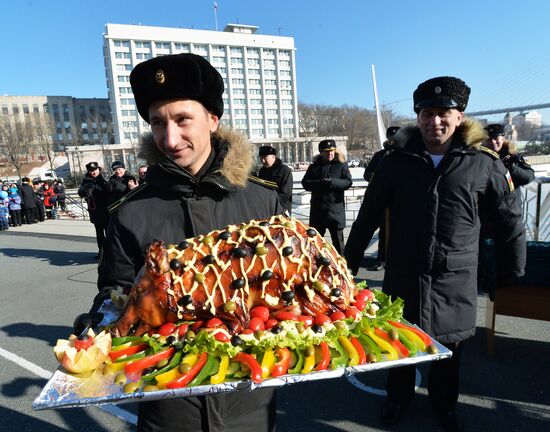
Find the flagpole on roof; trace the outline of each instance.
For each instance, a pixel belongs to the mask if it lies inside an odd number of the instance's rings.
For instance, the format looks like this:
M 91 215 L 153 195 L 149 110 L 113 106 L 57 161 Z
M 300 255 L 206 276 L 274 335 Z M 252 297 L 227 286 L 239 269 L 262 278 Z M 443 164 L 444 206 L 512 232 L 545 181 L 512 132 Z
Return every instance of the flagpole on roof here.
M 371 65 L 374 94 L 375 104 L 375 108 L 377 123 L 377 127 L 379 146 L 381 150 L 383 148 L 383 144 L 385 140 L 385 128 L 381 114 L 379 104 L 377 89 L 376 77 L 375 72 L 375 66 Z
M 218 6 L 217 2 L 214 2 L 214 7 L 215 23 L 215 30 L 218 31 L 218 25 L 217 14 Z

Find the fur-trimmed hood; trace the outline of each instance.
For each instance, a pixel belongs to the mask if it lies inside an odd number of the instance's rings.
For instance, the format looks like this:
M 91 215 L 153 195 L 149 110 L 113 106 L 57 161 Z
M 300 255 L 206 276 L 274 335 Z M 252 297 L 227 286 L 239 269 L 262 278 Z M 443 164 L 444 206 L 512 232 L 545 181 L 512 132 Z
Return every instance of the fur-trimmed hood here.
M 506 156 L 509 155 L 513 155 L 518 153 L 516 144 L 512 141 L 506 139 L 503 141 L 503 145 L 500 151 L 498 152 L 501 157 L 501 158 Z
M 461 124 L 456 130 L 453 136 L 453 142 L 452 146 L 464 146 L 477 149 L 480 148 L 484 140 L 487 139 L 487 134 L 480 123 L 465 116 Z M 411 150 L 410 143 L 418 140 L 412 139 L 417 137 L 421 140 L 420 131 L 418 126 L 411 126 L 409 127 L 401 128 L 391 139 L 390 143 L 393 148 L 400 148 L 404 150 Z
M 240 187 L 245 187 L 248 177 L 253 167 L 253 147 L 243 135 L 231 129 L 223 127 L 220 127 L 212 136 L 211 142 L 218 156 L 223 159 L 217 164 L 216 173 L 225 178 L 230 185 Z M 139 157 L 145 159 L 150 166 L 166 160 L 166 156 L 159 150 L 155 143 L 151 132 L 143 135 L 140 141 L 140 146 Z M 218 147 L 225 145 L 226 148 L 222 152 Z
M 335 156 L 334 161 L 335 161 L 339 163 L 343 163 L 345 162 L 345 158 L 344 156 L 339 150 L 335 150 Z M 312 163 L 321 163 L 321 160 L 322 156 L 319 152 L 316 156 L 314 156 Z

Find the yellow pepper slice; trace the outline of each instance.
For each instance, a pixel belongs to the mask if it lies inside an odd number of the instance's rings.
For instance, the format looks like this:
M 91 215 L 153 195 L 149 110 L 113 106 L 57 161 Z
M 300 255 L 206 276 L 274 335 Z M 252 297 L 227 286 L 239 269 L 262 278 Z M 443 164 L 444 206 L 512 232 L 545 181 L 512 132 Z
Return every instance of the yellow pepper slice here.
M 162 374 L 160 374 L 155 377 L 157 384 L 158 387 L 162 389 L 165 388 L 166 384 L 167 384 L 172 381 L 179 377 L 180 374 L 178 370 L 178 367 L 175 368 L 170 370 Z
M 198 357 L 197 354 L 191 353 L 189 353 L 185 355 L 181 362 L 182 363 L 186 363 L 192 366 L 198 361 Z
M 304 365 L 302 370 L 301 373 L 304 374 L 311 372 L 315 366 L 315 352 L 316 351 L 312 350 L 312 354 L 308 356 L 305 357 Z
M 350 360 L 349 361 L 349 366 L 355 366 L 359 365 L 359 355 L 357 351 L 349 339 L 345 336 L 339 336 L 338 339 L 339 342 L 346 352 Z
M 219 367 L 218 372 L 214 375 L 211 376 L 210 380 L 211 384 L 218 384 L 224 381 L 228 367 L 229 363 L 229 356 L 226 354 L 221 354 L 220 364 Z
M 269 377 L 276 360 L 274 352 L 272 349 L 265 351 L 263 358 L 262 359 L 261 367 L 262 371 L 262 378 L 264 379 Z
M 414 332 L 404 328 L 399 328 L 397 329 L 398 333 L 401 333 L 406 337 L 421 351 L 425 352 L 427 348 L 425 344 L 419 336 L 415 333 Z
M 364 331 L 382 350 L 387 352 L 387 360 L 396 360 L 399 358 L 397 350 L 389 343 L 381 338 L 374 334 L 373 330 L 369 328 L 364 330 Z

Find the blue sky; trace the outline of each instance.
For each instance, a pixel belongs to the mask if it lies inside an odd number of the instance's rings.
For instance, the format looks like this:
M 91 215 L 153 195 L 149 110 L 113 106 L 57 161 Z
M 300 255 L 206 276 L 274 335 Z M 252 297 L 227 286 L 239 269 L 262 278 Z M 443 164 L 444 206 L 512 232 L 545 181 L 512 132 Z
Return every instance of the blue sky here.
M 301 102 L 334 105 L 346 104 L 372 108 L 374 103 L 371 76 L 371 63 L 376 66 L 380 102 L 399 114 L 413 116 L 411 95 L 418 83 L 437 75 L 453 75 L 464 79 L 472 88 L 469 110 L 473 111 L 550 102 L 550 2 L 546 0 L 437 2 L 425 0 L 340 0 L 218 0 L 218 22 L 220 30 L 228 23 L 257 25 L 261 34 L 276 34 L 295 37 L 297 65 L 298 97 Z M 102 54 L 102 34 L 106 23 L 135 24 L 215 30 L 213 4 L 211 0 L 148 1 L 96 0 L 86 2 L 78 0 L 3 1 L 0 19 L 0 35 L 3 45 L 0 73 L 0 94 L 19 95 L 67 95 L 77 97 L 107 97 Z M 541 111 L 546 124 L 550 124 L 550 109 Z

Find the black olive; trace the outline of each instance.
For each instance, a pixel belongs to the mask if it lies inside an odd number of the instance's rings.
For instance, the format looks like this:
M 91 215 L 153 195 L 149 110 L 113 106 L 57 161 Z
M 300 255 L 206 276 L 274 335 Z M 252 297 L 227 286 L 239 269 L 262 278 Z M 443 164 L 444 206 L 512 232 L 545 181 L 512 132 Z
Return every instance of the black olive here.
M 237 247 L 238 248 L 233 249 L 233 256 L 236 258 L 243 258 L 247 256 L 248 254 L 246 249 Z
M 294 251 L 292 246 L 287 246 L 283 248 L 282 253 L 284 257 L 292 255 Z
M 90 336 L 88 334 L 84 333 L 82 334 L 80 334 L 77 339 L 80 341 L 86 341 L 90 339 Z
M 176 341 L 176 338 L 175 337 L 171 335 L 166 338 L 166 343 L 171 345 L 172 344 Z
M 314 324 L 311 328 L 313 332 L 317 333 L 321 333 L 323 329 L 322 328 L 322 327 L 316 324 Z
M 142 375 L 146 375 L 151 373 L 156 370 L 155 369 L 154 367 L 151 367 L 147 368 L 142 371 Z
M 336 297 L 340 297 L 341 295 L 341 289 L 339 288 L 333 288 L 331 291 L 331 296 Z
M 306 234 L 310 237 L 315 237 L 317 233 L 315 229 L 311 228 L 309 228 L 308 230 L 307 228 Z
M 184 241 L 180 242 L 177 247 L 179 250 L 183 250 L 187 249 L 190 245 L 185 239 Z
M 318 266 L 329 266 L 330 264 L 330 260 L 326 257 L 319 255 L 316 260 Z
M 271 328 L 271 332 L 274 334 L 278 334 L 282 332 L 283 328 L 277 325 Z
M 231 337 L 231 344 L 234 346 L 240 346 L 243 344 L 243 340 L 237 335 L 235 335 Z
M 259 226 L 266 227 L 268 227 L 270 225 L 268 221 L 263 221 L 259 223 Z
M 173 344 L 173 348 L 174 347 L 176 351 L 182 350 L 183 349 L 185 344 L 184 343 L 182 340 L 179 340 Z
M 235 289 L 240 289 L 244 288 L 245 284 L 245 280 L 242 278 L 238 278 L 234 280 L 233 280 L 231 284 L 234 290 Z
M 282 294 L 282 299 L 286 302 L 290 302 L 294 299 L 295 295 L 296 294 L 292 291 L 284 291 Z
M 209 264 L 213 264 L 215 261 L 215 257 L 212 255 L 206 255 L 202 260 L 204 264 L 209 265 Z
M 188 294 L 181 297 L 178 301 L 178 305 L 185 307 L 193 302 L 192 296 Z
M 228 240 L 231 236 L 230 232 L 228 231 L 223 231 L 218 235 L 218 239 L 223 240 Z
M 274 273 L 270 270 L 265 270 L 261 275 L 261 279 L 264 281 L 270 280 L 272 278 L 273 274 Z
M 179 260 L 175 258 L 170 261 L 170 268 L 173 270 L 177 270 L 181 268 L 181 264 Z

